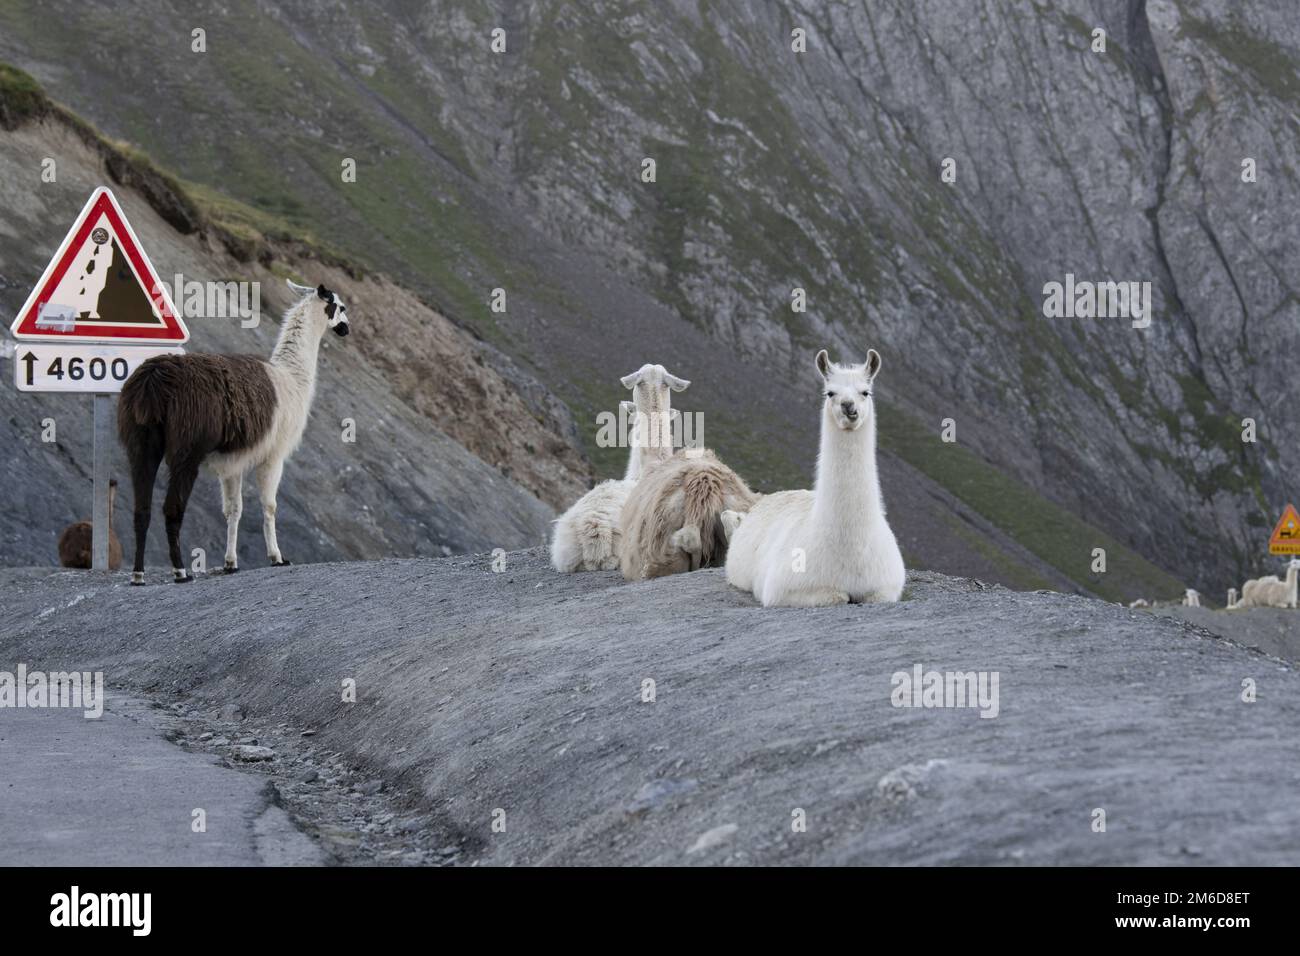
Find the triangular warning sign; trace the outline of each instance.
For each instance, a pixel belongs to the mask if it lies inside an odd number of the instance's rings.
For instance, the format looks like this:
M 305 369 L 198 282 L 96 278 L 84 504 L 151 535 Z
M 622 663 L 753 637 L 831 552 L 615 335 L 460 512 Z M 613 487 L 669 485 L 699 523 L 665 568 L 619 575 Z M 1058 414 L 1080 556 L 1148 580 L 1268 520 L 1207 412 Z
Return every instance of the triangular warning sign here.
M 10 329 L 17 339 L 79 342 L 111 340 L 186 342 L 190 334 L 175 309 L 168 290 L 158 276 L 111 191 L 102 186 L 93 193 Z
M 1288 504 L 1272 533 L 1269 543 L 1269 549 L 1271 554 L 1291 554 L 1300 555 L 1300 513 L 1292 504 Z

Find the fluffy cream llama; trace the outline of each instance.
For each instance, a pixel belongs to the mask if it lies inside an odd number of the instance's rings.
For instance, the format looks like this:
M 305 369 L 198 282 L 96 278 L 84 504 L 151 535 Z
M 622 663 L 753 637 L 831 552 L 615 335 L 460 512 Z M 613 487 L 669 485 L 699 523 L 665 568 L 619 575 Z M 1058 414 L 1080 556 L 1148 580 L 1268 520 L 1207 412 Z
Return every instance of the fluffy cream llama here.
M 906 579 L 902 556 L 885 515 L 876 467 L 876 426 L 871 388 L 882 363 L 874 348 L 863 365 L 833 365 L 824 349 L 815 358 L 824 389 L 815 489 L 766 494 L 741 521 L 732 538 L 725 570 L 729 584 L 750 592 L 765 606 L 813 606 L 899 600 Z
M 1288 564 L 1285 580 L 1279 580 L 1275 574 L 1247 581 L 1242 585 L 1242 596 L 1238 608 L 1262 607 L 1297 608 L 1297 583 L 1300 572 L 1300 559 L 1292 559 Z
M 622 508 L 630 492 L 645 471 L 672 454 L 672 426 L 671 391 L 684 391 L 691 383 L 667 372 L 662 365 L 647 365 L 621 379 L 622 384 L 633 391 L 633 403 L 620 403 L 625 410 L 630 405 L 632 424 L 628 464 L 624 478 L 601 482 L 583 496 L 556 521 L 551 548 L 552 567 L 561 572 L 612 570 L 618 568 L 622 539 L 619 521 Z
M 722 519 L 724 512 L 746 513 L 758 498 L 739 476 L 708 449 L 682 449 L 645 475 L 630 492 L 621 514 L 623 537 L 621 568 L 626 580 L 637 580 L 696 570 L 702 567 L 720 564 L 726 555 L 730 533 L 736 523 Z

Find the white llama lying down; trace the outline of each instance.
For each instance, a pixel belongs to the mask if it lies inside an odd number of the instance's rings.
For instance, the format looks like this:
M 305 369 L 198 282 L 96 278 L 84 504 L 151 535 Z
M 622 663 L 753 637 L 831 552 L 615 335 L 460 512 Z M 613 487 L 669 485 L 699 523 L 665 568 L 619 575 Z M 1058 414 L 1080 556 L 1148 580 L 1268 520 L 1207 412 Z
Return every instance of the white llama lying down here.
M 1237 608 L 1262 607 L 1297 608 L 1297 583 L 1300 572 L 1300 559 L 1293 558 L 1288 564 L 1286 577 L 1283 582 L 1274 574 L 1245 582 L 1242 587 L 1242 596 Z
M 612 570 L 619 568 L 622 535 L 619 520 L 622 509 L 630 491 L 647 469 L 672 455 L 672 424 L 671 391 L 683 391 L 691 382 L 671 375 L 662 365 L 646 365 L 620 380 L 633 392 L 633 403 L 623 402 L 620 407 L 631 411 L 633 420 L 627 469 L 623 479 L 612 479 L 597 484 L 556 520 L 551 549 L 551 562 L 554 569 L 561 572 Z
M 825 386 L 815 490 L 788 491 L 763 496 L 742 519 L 728 514 L 727 521 L 738 522 L 731 540 L 726 566 L 728 583 L 752 593 L 765 606 L 816 606 L 877 601 L 892 602 L 900 599 L 906 574 L 899 548 L 886 520 L 876 467 L 876 426 L 871 386 L 882 364 L 879 354 L 872 348 L 864 365 L 832 365 L 825 350 L 818 352 L 816 366 Z

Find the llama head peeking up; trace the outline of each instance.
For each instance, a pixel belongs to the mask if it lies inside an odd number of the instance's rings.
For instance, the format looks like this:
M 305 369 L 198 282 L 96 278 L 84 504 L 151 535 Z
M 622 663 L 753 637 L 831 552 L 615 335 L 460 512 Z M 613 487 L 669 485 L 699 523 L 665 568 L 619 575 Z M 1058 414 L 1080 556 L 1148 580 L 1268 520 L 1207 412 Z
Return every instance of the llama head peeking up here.
M 622 384 L 633 392 L 634 400 L 639 410 L 647 413 L 658 410 L 669 408 L 671 404 L 670 391 L 682 392 L 690 385 L 689 381 L 677 377 L 668 372 L 662 365 L 645 364 L 638 370 L 621 378 Z
M 340 336 L 348 336 L 350 329 L 346 306 L 338 294 L 328 289 L 322 284 L 314 289 L 308 286 L 300 285 L 290 280 L 286 281 L 291 290 L 303 297 L 314 296 L 321 304 L 320 313 L 324 316 L 327 327 Z
M 872 383 L 881 368 L 881 356 L 873 349 L 868 349 L 866 363 L 842 365 L 830 361 L 827 351 L 823 349 L 816 355 L 816 367 L 822 378 L 825 398 L 823 416 L 828 418 L 833 425 L 843 431 L 856 431 L 873 416 Z
M 636 430 L 636 439 L 647 447 L 672 447 L 671 431 L 672 427 L 671 391 L 681 392 L 689 386 L 690 382 L 672 375 L 661 365 L 646 364 L 636 371 L 621 378 L 622 384 L 633 392 L 633 399 L 639 424 Z

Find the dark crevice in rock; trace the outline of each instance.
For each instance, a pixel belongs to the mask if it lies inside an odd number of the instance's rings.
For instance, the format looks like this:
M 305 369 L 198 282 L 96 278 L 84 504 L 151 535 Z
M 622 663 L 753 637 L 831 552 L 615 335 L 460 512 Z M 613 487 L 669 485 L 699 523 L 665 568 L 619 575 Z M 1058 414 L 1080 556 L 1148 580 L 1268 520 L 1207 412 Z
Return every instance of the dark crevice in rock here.
M 1203 359 L 1196 328 L 1179 292 L 1177 279 L 1167 251 L 1159 217 L 1165 204 L 1168 179 L 1172 165 L 1173 139 L 1177 116 L 1169 96 L 1167 79 L 1147 16 L 1146 0 L 1139 0 L 1133 9 L 1134 14 L 1131 29 L 1136 47 L 1134 61 L 1135 73 L 1143 82 L 1157 104 L 1161 114 L 1161 127 L 1163 134 L 1163 150 L 1156 156 L 1156 203 L 1145 211 L 1151 226 L 1157 263 L 1163 273 L 1164 283 L 1171 300 L 1173 314 L 1187 330 L 1194 353 L 1194 361 L 1198 376 L 1203 375 L 1202 366 Z

